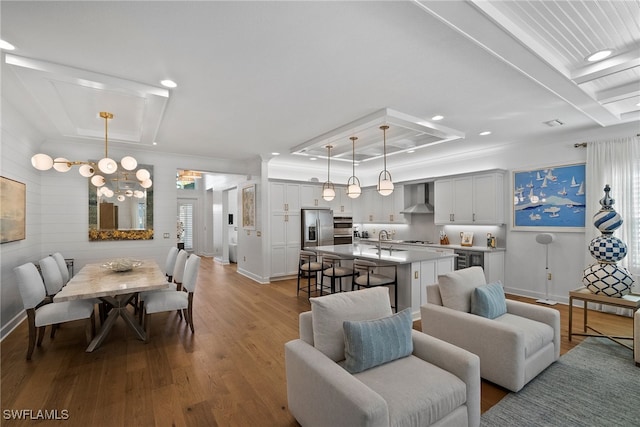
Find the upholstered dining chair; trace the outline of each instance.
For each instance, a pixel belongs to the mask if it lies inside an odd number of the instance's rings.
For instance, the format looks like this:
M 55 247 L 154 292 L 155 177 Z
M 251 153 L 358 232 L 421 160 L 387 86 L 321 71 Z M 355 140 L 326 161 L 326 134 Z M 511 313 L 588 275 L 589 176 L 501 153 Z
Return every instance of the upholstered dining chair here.
M 397 311 L 398 304 L 397 279 L 397 265 L 380 265 L 371 261 L 359 259 L 354 259 L 353 266 L 353 283 L 354 289 L 378 287 L 379 286 L 393 286 L 394 290 L 394 303 L 393 308 Z M 382 269 L 387 270 L 393 270 L 392 275 L 382 274 Z
M 173 282 L 173 274 L 177 258 L 179 251 L 176 246 L 172 246 L 169 250 L 165 263 L 165 274 L 169 282 Z
M 14 269 L 18 279 L 19 289 L 27 315 L 29 330 L 29 341 L 26 359 L 31 360 L 36 342 L 36 328 L 38 332 L 37 346 L 40 347 L 43 339 L 46 326 L 83 319 L 87 320 L 85 331 L 88 344 L 90 343 L 95 331 L 94 300 L 86 300 L 69 301 L 58 303 L 44 303 L 46 292 L 44 283 L 37 269 L 33 263 L 26 263 Z
M 60 290 L 61 290 L 65 283 L 61 271 L 57 262 L 53 256 L 47 256 L 39 261 L 40 269 L 46 292 L 47 297 L 51 303 L 53 298 Z
M 145 299 L 150 295 L 156 292 L 163 292 L 180 290 L 182 289 L 182 285 L 186 262 L 188 257 L 189 257 L 188 252 L 182 249 L 178 251 L 176 247 L 176 256 L 174 261 L 173 259 L 173 267 L 169 277 L 169 287 L 161 290 L 144 292 L 140 293 L 138 297 L 139 315 L 139 320 L 141 324 L 143 321 Z M 182 314 L 180 310 L 178 310 L 178 314 L 182 319 Z M 169 259 L 165 267 L 166 269 L 169 263 Z
M 67 284 L 71 278 L 69 272 L 66 261 L 64 257 L 60 252 L 57 252 L 51 255 L 55 260 L 62 276 L 63 282 L 63 286 Z
M 172 290 L 152 293 L 146 296 L 144 307 L 145 312 L 144 321 L 144 326 L 148 339 L 149 333 L 149 316 L 154 313 L 177 310 L 182 310 L 185 318 L 193 334 L 194 333 L 193 312 L 193 298 L 195 291 L 200 261 L 200 256 L 193 254 L 187 259 L 182 283 L 182 288 L 179 290 Z
M 323 282 L 325 277 L 330 278 L 331 288 L 331 293 L 336 293 L 336 278 L 339 282 L 339 292 L 343 292 L 342 279 L 345 278 L 351 278 L 353 275 L 353 269 L 342 265 L 344 258 L 331 254 L 324 254 L 322 257 L 322 262 L 330 266 L 322 271 Z

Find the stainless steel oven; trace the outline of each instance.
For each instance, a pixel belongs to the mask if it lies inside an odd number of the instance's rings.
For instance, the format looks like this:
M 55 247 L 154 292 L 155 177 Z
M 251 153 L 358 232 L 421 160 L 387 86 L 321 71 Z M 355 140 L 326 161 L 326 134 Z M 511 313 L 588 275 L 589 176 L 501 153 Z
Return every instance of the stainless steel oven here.
M 458 255 L 455 262 L 455 269 L 457 270 L 473 266 L 480 266 L 484 268 L 484 252 L 481 251 L 465 250 L 456 249 L 454 252 Z
M 353 235 L 353 221 L 352 217 L 340 216 L 334 216 L 334 245 L 345 244 L 351 244 Z

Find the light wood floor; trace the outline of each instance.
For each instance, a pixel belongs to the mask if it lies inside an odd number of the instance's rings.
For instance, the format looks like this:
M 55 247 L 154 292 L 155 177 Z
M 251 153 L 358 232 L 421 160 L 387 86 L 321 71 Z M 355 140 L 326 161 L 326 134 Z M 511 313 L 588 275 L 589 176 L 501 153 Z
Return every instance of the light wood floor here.
M 141 342 L 119 321 L 101 347 L 91 354 L 83 352 L 86 346 L 82 321 L 61 326 L 52 342 L 47 335 L 41 348 L 36 348 L 32 361 L 26 362 L 27 328 L 25 321 L 1 343 L 1 426 L 33 425 L 33 421 L 5 420 L 5 410 L 68 410 L 67 421 L 47 421 L 45 425 L 86 426 L 297 426 L 287 409 L 283 343 L 298 337 L 298 314 L 311 308 L 305 296 L 296 297 L 296 281 L 291 279 L 262 286 L 236 273 L 235 265 L 223 266 L 203 257 L 199 275 L 194 308 L 195 334 L 173 312 L 151 315 L 149 343 Z M 613 332 L 629 332 L 633 319 L 594 312 L 589 322 Z M 486 410 L 506 395 L 506 390 L 483 381 L 482 390 L 482 411 Z M 568 343 L 568 306 L 557 305 L 562 317 L 562 354 L 581 342 L 581 336 Z M 581 310 L 576 308 L 574 315 L 581 316 Z

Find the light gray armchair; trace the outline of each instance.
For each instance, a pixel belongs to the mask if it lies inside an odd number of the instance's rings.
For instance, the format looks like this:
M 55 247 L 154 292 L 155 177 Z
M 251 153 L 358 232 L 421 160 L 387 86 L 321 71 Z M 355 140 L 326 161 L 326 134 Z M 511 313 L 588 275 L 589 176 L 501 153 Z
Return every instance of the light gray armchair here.
M 353 374 L 346 370 L 343 322 L 385 318 L 392 316 L 388 288 L 374 288 L 364 290 L 330 295 L 311 299 L 312 311 L 299 314 L 300 338 L 285 344 L 287 389 L 289 410 L 299 423 L 304 427 L 407 426 L 480 426 L 480 378 L 478 357 L 462 349 L 412 329 L 409 321 L 407 336 L 414 346 L 412 354 Z
M 471 267 L 439 276 L 439 283 L 427 286 L 427 304 L 421 306 L 421 319 L 423 332 L 465 349 L 479 356 L 480 360 L 481 377 L 510 390 L 516 392 L 547 367 L 558 359 L 560 354 L 560 316 L 558 310 L 512 300 L 504 300 L 507 312 L 493 319 L 470 313 L 472 295 L 477 287 L 486 284 L 484 273 L 481 267 Z

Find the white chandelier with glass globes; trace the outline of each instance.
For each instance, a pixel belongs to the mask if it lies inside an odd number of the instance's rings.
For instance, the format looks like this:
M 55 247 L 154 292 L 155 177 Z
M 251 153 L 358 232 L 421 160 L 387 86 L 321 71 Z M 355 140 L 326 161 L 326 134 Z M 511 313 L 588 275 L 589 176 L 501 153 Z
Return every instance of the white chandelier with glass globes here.
M 391 175 L 387 169 L 386 164 L 386 131 L 390 127 L 387 125 L 383 125 L 379 127 L 383 132 L 383 149 L 384 169 L 379 175 L 377 187 L 377 190 L 380 195 L 385 196 L 391 195 L 394 189 L 394 185 L 392 181 Z
M 359 179 L 355 175 L 355 142 L 358 138 L 354 136 L 350 137 L 350 139 L 352 142 L 352 176 L 348 179 L 347 184 L 347 196 L 353 199 L 358 198 L 362 192 Z
M 322 198 L 326 201 L 330 201 L 334 199 L 336 194 L 334 184 L 330 180 L 330 168 L 331 148 L 334 148 L 330 145 L 327 145 L 326 147 L 328 151 L 328 168 L 327 181 L 323 184 L 322 191 Z
M 63 157 L 59 157 L 54 159 L 49 155 L 41 153 L 35 155 L 31 158 L 31 162 L 34 168 L 43 171 L 53 168 L 59 172 L 66 172 L 70 170 L 72 166 L 79 165 L 79 173 L 84 177 L 91 178 L 91 183 L 97 187 L 101 187 L 105 185 L 106 181 L 103 175 L 96 174 L 96 169 L 101 173 L 105 175 L 111 175 L 119 171 L 118 162 L 108 157 L 108 120 L 114 117 L 112 113 L 106 112 L 100 112 L 99 116 L 105 120 L 105 156 L 96 163 L 91 161 L 71 161 Z M 134 173 L 142 188 L 150 188 L 152 184 L 149 171 L 145 169 L 139 169 Z M 136 159 L 131 156 L 124 156 L 120 162 L 120 166 L 126 171 L 134 171 L 138 164 Z M 113 191 L 109 189 L 105 189 L 108 193 Z M 110 196 L 103 194 L 107 197 L 112 197 L 115 193 Z

